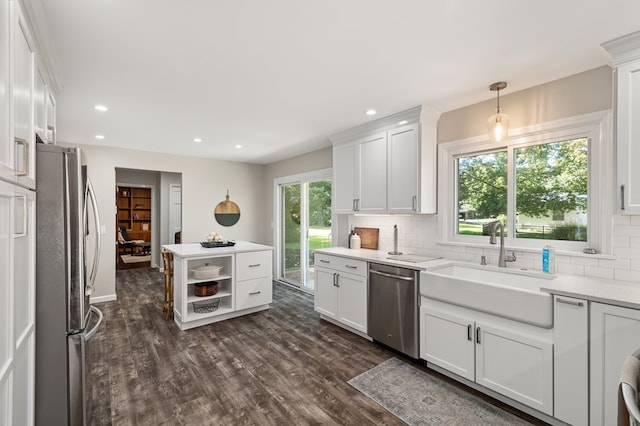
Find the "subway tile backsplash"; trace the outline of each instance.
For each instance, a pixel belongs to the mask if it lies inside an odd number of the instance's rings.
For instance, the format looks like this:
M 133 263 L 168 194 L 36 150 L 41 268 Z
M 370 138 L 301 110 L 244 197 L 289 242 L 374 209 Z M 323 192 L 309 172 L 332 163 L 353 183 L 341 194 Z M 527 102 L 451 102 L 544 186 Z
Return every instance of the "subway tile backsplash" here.
M 393 250 L 393 227 L 396 223 L 399 228 L 399 250 L 404 252 L 432 256 L 440 256 L 462 261 L 479 262 L 482 255 L 486 256 L 488 264 L 496 265 L 498 261 L 498 251 L 494 248 L 486 248 L 465 246 L 437 245 L 437 219 L 435 215 L 389 216 L 349 216 L 350 226 L 379 228 L 379 249 L 389 251 Z M 626 216 L 616 215 L 613 219 L 613 246 L 615 259 L 605 259 L 581 255 L 577 256 L 556 255 L 556 268 L 559 273 L 590 276 L 607 279 L 613 279 L 640 283 L 640 216 Z M 520 252 L 516 250 L 517 261 L 508 267 L 542 270 L 540 253 Z

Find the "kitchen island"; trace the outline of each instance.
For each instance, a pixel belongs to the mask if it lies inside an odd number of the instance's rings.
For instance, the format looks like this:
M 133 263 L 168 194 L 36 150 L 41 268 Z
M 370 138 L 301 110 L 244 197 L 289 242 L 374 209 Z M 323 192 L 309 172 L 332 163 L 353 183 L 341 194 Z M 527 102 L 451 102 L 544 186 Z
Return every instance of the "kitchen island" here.
M 199 243 L 163 245 L 163 247 L 174 254 L 174 320 L 181 330 L 192 328 L 268 309 L 272 301 L 272 255 L 273 247 L 239 240 L 234 246 L 209 248 L 204 248 Z M 196 296 L 196 284 L 217 284 L 217 293 L 205 296 Z M 201 268 L 206 266 L 216 270 L 215 276 L 203 274 Z

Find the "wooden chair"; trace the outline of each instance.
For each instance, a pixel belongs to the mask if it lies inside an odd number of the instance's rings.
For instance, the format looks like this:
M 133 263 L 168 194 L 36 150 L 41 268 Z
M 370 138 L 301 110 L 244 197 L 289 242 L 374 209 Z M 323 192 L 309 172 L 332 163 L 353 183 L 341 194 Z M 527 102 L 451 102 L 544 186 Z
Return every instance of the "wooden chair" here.
M 170 316 L 173 311 L 173 253 L 163 248 L 161 250 L 163 261 L 164 290 L 164 295 L 162 307 L 162 311 L 166 313 L 166 320 L 169 320 Z

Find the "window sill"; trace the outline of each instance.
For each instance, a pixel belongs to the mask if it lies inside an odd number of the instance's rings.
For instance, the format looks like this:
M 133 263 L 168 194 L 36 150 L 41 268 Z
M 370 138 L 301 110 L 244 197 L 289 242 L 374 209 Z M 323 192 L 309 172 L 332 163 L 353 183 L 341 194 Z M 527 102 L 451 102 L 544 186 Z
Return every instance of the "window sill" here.
M 479 244 L 464 242 L 439 241 L 435 244 L 442 246 L 466 247 L 496 251 L 499 251 L 499 245 Z M 588 254 L 581 252 L 561 250 L 555 250 L 556 255 L 565 256 L 579 257 L 612 260 L 616 260 L 616 256 L 602 253 L 592 254 Z M 505 251 L 512 251 L 532 253 L 541 253 L 541 249 L 539 249 L 528 247 L 519 247 L 505 246 Z

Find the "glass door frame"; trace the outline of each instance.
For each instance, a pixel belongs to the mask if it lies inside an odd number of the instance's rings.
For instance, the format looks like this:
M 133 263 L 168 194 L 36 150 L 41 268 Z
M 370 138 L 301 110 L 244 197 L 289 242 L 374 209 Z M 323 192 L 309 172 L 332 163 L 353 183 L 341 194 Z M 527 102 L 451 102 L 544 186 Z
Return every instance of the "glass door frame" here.
M 314 292 L 303 284 L 308 281 L 308 273 L 309 267 L 308 260 L 308 256 L 301 256 L 301 268 L 302 276 L 300 285 L 284 280 L 284 273 L 282 265 L 283 259 L 283 250 L 285 243 L 283 239 L 284 235 L 283 228 L 282 187 L 288 185 L 301 185 L 301 192 L 303 184 L 326 180 L 332 181 L 333 186 L 333 177 L 332 168 L 288 176 L 274 179 L 274 221 L 275 263 L 276 280 L 286 283 L 307 292 Z M 301 230 L 300 235 L 301 253 L 308 254 L 308 242 L 307 238 L 308 226 L 306 214 L 301 214 Z M 333 187 L 332 188 L 332 226 L 331 230 L 332 236 L 336 236 L 336 218 L 333 197 Z M 307 212 L 306 197 L 301 197 L 301 212 Z M 335 238 L 332 238 L 332 246 L 336 246 Z

